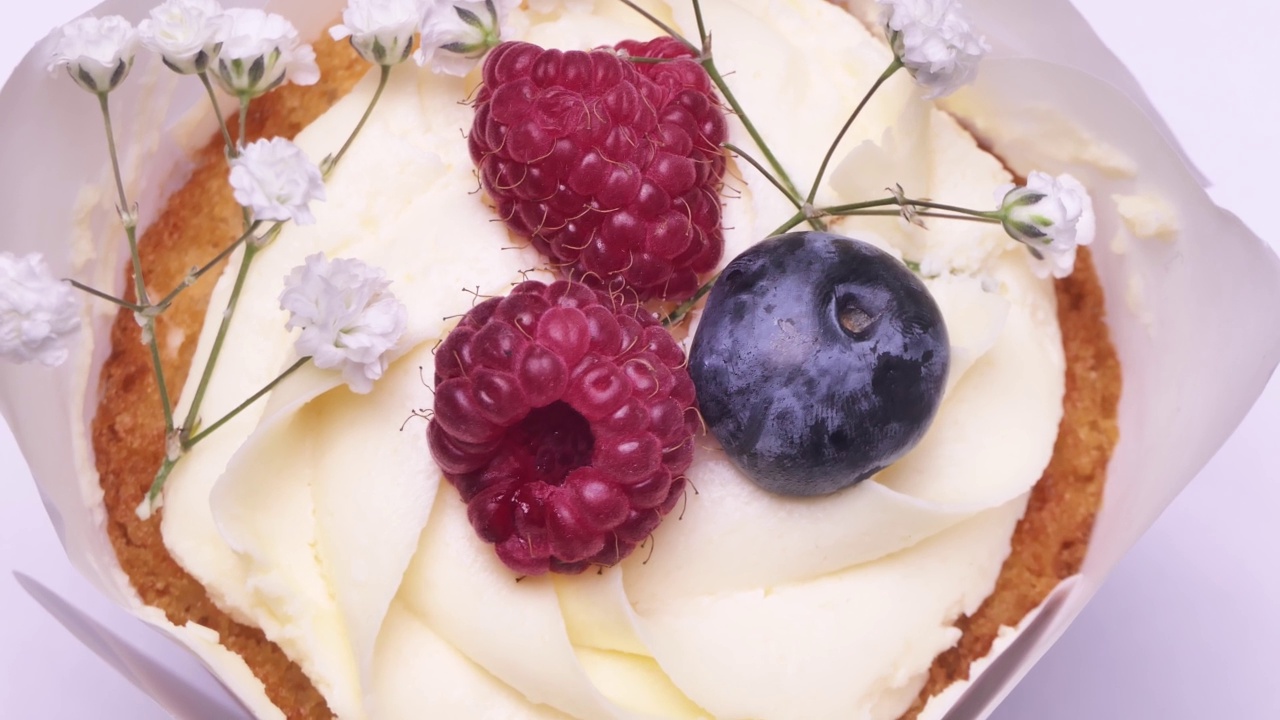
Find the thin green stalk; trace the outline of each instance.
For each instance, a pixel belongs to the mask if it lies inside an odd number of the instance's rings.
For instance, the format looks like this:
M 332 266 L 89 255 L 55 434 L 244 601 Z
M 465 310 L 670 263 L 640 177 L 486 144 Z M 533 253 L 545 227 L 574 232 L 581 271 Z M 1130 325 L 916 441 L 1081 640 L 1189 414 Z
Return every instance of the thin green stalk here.
M 235 145 L 232 139 L 209 78 L 207 71 L 203 71 L 197 74 L 205 88 L 217 119 L 219 127 L 225 143 L 227 153 L 229 157 L 235 157 L 237 153 Z
M 183 441 L 183 449 L 188 450 L 200 441 L 232 419 L 248 407 L 268 393 L 287 377 L 299 369 L 312 358 L 307 356 L 301 358 L 266 385 L 221 418 L 195 435 Z
M 126 301 L 69 278 L 63 279 L 74 287 L 91 295 L 107 301 L 126 309 L 135 312 L 143 312 L 144 308 L 142 306 L 132 303 Z
M 710 292 L 721 273 L 717 273 L 700 286 L 692 297 L 679 305 L 669 314 L 663 319 L 662 324 L 666 327 L 671 327 L 680 323 L 697 304 L 698 302 Z
M 807 213 L 801 210 L 769 234 L 768 237 L 773 237 L 789 231 L 807 220 L 813 223 L 813 218 L 810 218 Z
M 250 97 L 242 95 L 239 99 L 239 125 L 238 129 L 239 133 L 239 149 L 236 154 L 237 155 L 242 151 L 246 144 L 248 130 L 247 125 L 248 112 L 250 101 Z M 249 208 L 242 207 L 242 212 L 243 226 L 247 232 L 253 223 Z
M 136 238 L 136 220 L 130 207 L 125 193 L 115 140 L 107 93 L 98 93 L 101 111 L 103 117 L 114 178 L 118 194 L 118 209 L 128 237 L 136 292 L 139 305 L 148 305 L 146 290 Z
M 995 222 L 1000 222 L 997 212 L 981 211 L 925 200 L 906 198 L 900 201 L 896 198 L 886 198 L 877 200 L 827 207 L 820 210 L 823 215 L 835 215 L 862 214 L 855 212 L 860 210 L 895 205 L 902 205 L 947 211 Z
M 162 489 L 164 484 L 177 462 L 177 458 L 170 458 L 166 456 L 147 493 L 146 500 L 150 507 L 154 508 L 154 504 Z
M 247 121 L 250 99 L 246 96 L 239 97 L 238 129 L 239 137 L 239 148 L 243 148 L 246 144 L 247 136 Z
M 697 289 L 693 297 L 679 305 L 661 321 L 666 328 L 679 324 L 697 304 L 703 298 L 711 291 L 715 282 L 719 279 L 720 273 L 716 273 Z M 794 215 L 771 233 L 769 238 L 786 232 L 807 220 L 813 220 L 802 210 Z
M 714 60 L 710 57 L 704 57 L 702 63 L 708 74 L 719 90 L 721 94 L 761 152 L 778 179 L 789 191 L 788 196 L 800 197 L 800 193 L 790 177 L 761 135 L 733 93 L 716 67 Z
M 144 278 L 137 239 L 137 216 L 130 206 L 125 192 L 111 117 L 107 92 L 98 94 L 119 201 L 119 211 L 125 230 L 130 250 L 137 303 L 144 309 L 150 305 Z M 144 330 L 153 360 L 153 368 L 166 425 L 166 431 L 172 432 L 174 425 L 173 412 L 155 335 L 155 324 L 153 318 L 148 317 L 144 323 Z
M 789 199 L 798 210 L 803 210 L 803 201 L 797 196 L 793 194 L 762 164 L 739 147 L 731 143 L 724 143 L 723 147 L 729 150 L 751 165 L 769 181 L 780 192 Z
M 693 0 L 692 4 L 695 16 L 698 31 L 702 46 L 705 50 L 708 48 L 709 35 L 707 31 L 702 12 L 700 0 Z
M 899 69 L 903 66 L 901 60 L 896 57 L 894 59 L 866 93 L 847 120 L 826 152 L 806 199 L 807 204 L 813 203 L 828 166 L 838 146 L 862 110 L 879 88 Z
M 258 248 L 254 243 L 247 243 L 237 276 L 212 347 L 183 426 L 188 431 L 194 428 L 199 416 L 199 410 L 206 392 L 228 331 L 238 301 L 247 277 L 249 268 Z
M 181 283 L 162 299 L 152 307 L 162 310 L 167 309 L 178 296 L 188 287 L 224 260 L 241 245 L 253 236 L 253 232 L 261 225 L 261 221 L 253 223 L 247 232 L 240 237 L 203 266 L 199 267 L 185 278 Z
M 618 0 L 642 16 L 661 29 L 663 32 L 681 42 L 691 50 L 696 53 L 700 53 L 702 49 L 695 45 L 673 28 L 631 0 Z
M 870 208 L 898 205 L 899 203 L 898 198 L 887 198 L 835 206 L 821 209 L 821 212 L 828 215 L 839 215 L 847 212 Z
M 924 217 L 979 222 L 991 224 L 1000 224 L 1001 220 L 974 214 L 960 214 L 942 213 L 925 211 L 915 214 L 919 217 Z M 876 216 L 893 217 L 901 215 L 900 211 L 888 210 L 858 210 L 831 214 L 842 216 Z
M 760 150 L 766 161 L 773 170 L 775 176 L 789 192 L 785 193 L 790 197 L 801 197 L 797 187 L 761 135 L 717 68 L 710 52 L 709 39 L 702 22 L 700 6 L 696 1 L 694 6 L 703 43 L 702 47 L 696 46 L 677 31 L 641 7 L 631 0 L 618 0 L 657 26 L 670 36 L 678 40 L 695 53 L 699 53 L 701 63 L 726 102 L 742 124 L 753 141 Z M 822 230 L 821 220 L 814 218 L 813 222 Z
M 326 164 L 324 170 L 325 178 L 329 175 L 349 149 L 357 136 L 362 130 L 378 102 L 388 82 L 392 66 L 382 65 L 379 82 L 371 101 L 354 129 L 340 150 Z

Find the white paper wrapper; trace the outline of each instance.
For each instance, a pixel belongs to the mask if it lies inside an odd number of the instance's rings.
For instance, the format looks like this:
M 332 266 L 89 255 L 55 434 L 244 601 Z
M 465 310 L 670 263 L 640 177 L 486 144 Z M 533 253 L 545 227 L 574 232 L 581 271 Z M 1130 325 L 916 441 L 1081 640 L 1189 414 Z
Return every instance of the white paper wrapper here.
M 1111 464 L 1104 502 L 1081 576 L 1059 587 L 1042 609 L 1005 640 L 1000 656 L 986 659 L 982 674 L 929 707 L 929 718 L 984 718 L 1068 626 L 1117 562 L 1235 429 L 1280 361 L 1280 327 L 1271 315 L 1280 304 L 1280 260 L 1234 216 L 1212 204 L 1202 182 L 1135 81 L 1066 0 L 968 0 L 965 5 L 994 48 L 976 83 L 946 103 L 1018 171 L 1071 172 L 1091 188 L 1100 218 L 1095 253 L 1107 297 L 1108 319 L 1124 372 L 1119 443 Z M 0 177 L 0 215 L 8 219 L 0 250 L 44 253 L 55 273 L 113 287 L 121 276 L 123 242 L 97 242 L 116 226 L 110 193 L 86 191 L 84 187 L 109 188 L 102 130 L 91 96 L 45 69 L 53 40 L 46 39 L 29 53 L 0 94 L 0 158 L 24 173 Z M 163 630 L 171 630 L 159 612 L 142 608 L 119 568 L 104 531 L 101 497 L 86 441 L 112 308 L 94 304 L 73 362 L 58 369 L 0 364 L 0 407 L 25 455 L 69 559 L 101 592 Z M 211 121 L 183 117 L 204 99 L 198 83 L 182 82 L 144 54 L 112 101 L 117 111 L 126 182 L 141 206 L 144 226 L 184 176 L 183 139 L 205 140 L 213 130 Z M 236 705 L 214 679 L 196 688 L 167 673 L 163 658 L 148 657 L 37 586 L 32 594 L 89 646 L 177 717 L 206 717 L 213 702 L 223 712 Z M 1158 198 L 1175 210 L 1176 236 L 1136 238 L 1117 210 L 1116 196 Z M 235 3 L 272 9 L 292 19 L 305 37 L 315 37 L 342 8 L 338 0 Z M 111 0 L 93 12 L 142 19 L 153 0 Z M 220 650 L 187 634 L 180 641 L 208 660 Z

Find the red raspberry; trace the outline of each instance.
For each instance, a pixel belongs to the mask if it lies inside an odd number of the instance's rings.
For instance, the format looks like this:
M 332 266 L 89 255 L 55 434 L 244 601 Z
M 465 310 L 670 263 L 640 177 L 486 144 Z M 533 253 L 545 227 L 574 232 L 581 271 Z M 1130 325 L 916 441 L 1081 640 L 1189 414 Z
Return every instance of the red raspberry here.
M 685 354 L 652 315 L 633 303 L 616 304 L 611 296 L 578 283 L 559 281 L 551 285 L 530 281 L 520 284 L 507 297 L 490 299 L 472 308 L 436 351 L 435 406 L 427 437 L 435 460 L 468 505 L 468 517 L 480 538 L 495 545 L 498 556 L 508 567 L 522 574 L 579 573 L 591 565 L 614 565 L 645 540 L 682 495 L 693 451 L 695 389 L 685 368 Z
M 628 286 L 642 299 L 684 300 L 692 296 L 699 284 L 698 275 L 715 269 L 724 250 L 719 192 L 726 163 L 721 148 L 727 134 L 725 117 L 707 74 L 688 49 L 670 37 L 645 42 L 621 42 L 617 48 L 634 57 L 669 58 L 667 62 L 643 64 L 622 59 L 615 50 L 575 51 L 546 50 L 528 43 L 503 43 L 493 50 L 484 63 L 484 84 L 478 93 L 469 147 L 483 183 L 507 225 L 576 278 L 614 291 Z

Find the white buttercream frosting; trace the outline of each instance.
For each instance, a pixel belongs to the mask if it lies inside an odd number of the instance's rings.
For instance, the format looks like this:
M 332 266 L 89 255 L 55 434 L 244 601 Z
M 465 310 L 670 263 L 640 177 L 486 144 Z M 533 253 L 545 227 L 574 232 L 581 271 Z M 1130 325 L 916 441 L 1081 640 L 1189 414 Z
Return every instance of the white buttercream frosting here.
M 469 527 L 465 507 L 430 458 L 418 412 L 431 406 L 432 349 L 476 295 L 500 294 L 546 261 L 504 231 L 478 189 L 464 139 L 476 80 L 401 68 L 365 129 L 330 180 L 314 226 L 290 227 L 256 257 L 204 405 L 205 418 L 219 417 L 292 363 L 292 339 L 276 300 L 285 274 L 313 252 L 382 266 L 408 310 L 408 329 L 393 363 L 368 396 L 350 393 L 338 373 L 306 368 L 203 442 L 178 465 L 167 484 L 162 534 L 173 556 L 236 618 L 262 628 L 306 673 L 341 718 L 418 718 L 428 706 L 436 717 L 555 718 L 896 718 L 918 693 L 933 658 L 958 640 L 955 618 L 974 611 L 993 588 L 1030 490 L 1050 458 L 1061 413 L 1064 364 L 1051 283 L 1032 276 L 1021 248 L 994 225 L 933 221 L 926 232 L 894 218 L 843 219 L 835 228 L 935 270 L 926 281 L 945 315 L 953 345 L 953 367 L 942 409 L 923 442 L 895 466 L 844 492 L 818 499 L 783 498 L 761 492 L 705 441 L 688 475 L 697 490 L 655 533 L 655 544 L 601 574 L 517 581 Z M 890 59 L 889 51 L 851 16 L 821 0 L 702 0 L 718 64 L 793 178 L 807 184 L 840 124 Z M 904 74 L 888 83 L 855 125 L 818 197 L 819 205 L 882 197 L 886 186 L 901 182 L 911 195 L 980 208 L 1009 175 L 948 116 L 932 108 Z M 547 46 L 584 49 L 658 31 L 617 2 L 519 16 L 522 38 Z M 793 208 L 749 166 L 732 165 L 725 207 L 727 261 L 792 215 Z M 295 140 L 314 160 L 340 146 L 373 95 L 375 77 L 367 79 Z M 681 29 L 696 27 L 686 6 L 647 5 Z M 211 318 L 222 311 L 231 286 L 224 276 L 211 302 Z M 196 357 L 205 357 L 217 322 L 206 322 Z M 750 147 L 743 128 L 731 121 L 732 142 Z

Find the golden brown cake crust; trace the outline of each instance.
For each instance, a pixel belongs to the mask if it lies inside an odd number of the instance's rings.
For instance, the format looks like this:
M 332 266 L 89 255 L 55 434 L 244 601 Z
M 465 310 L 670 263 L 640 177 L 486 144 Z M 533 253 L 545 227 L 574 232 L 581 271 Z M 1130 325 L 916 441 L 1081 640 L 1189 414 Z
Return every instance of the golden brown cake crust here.
M 995 590 L 975 614 L 956 623 L 965 632 L 957 646 L 935 659 L 926 687 L 906 718 L 915 718 L 928 698 L 968 674 L 970 662 L 986 655 L 1001 625 L 1016 625 L 1027 612 L 1039 605 L 1057 583 L 1079 570 L 1101 498 L 1106 466 L 1117 437 L 1115 420 L 1121 372 L 1105 326 L 1102 292 L 1087 251 L 1080 254 L 1074 275 L 1056 285 L 1067 365 L 1065 414 L 1051 463 L 1034 491 Z M 92 426 L 92 440 L 108 517 L 107 532 L 121 565 L 144 602 L 161 609 L 176 626 L 192 621 L 217 631 L 223 645 L 242 656 L 266 688 L 268 698 L 290 718 L 331 718 L 325 701 L 295 664 L 258 629 L 236 623 L 213 604 L 203 587 L 171 558 L 161 538 L 159 513 L 144 522 L 135 513 L 162 459 L 165 429 L 149 357 L 131 313 L 121 311 L 111 330 L 111 352 L 101 372 L 99 407 Z M 214 138 L 197 154 L 192 178 L 175 194 L 141 240 L 141 254 L 151 295 L 160 297 L 184 278 L 191 267 L 200 265 L 226 247 L 240 232 L 240 213 L 226 180 L 228 171 L 220 138 Z M 254 102 L 249 118 L 250 137 L 293 136 L 349 91 L 369 67 L 346 45 L 325 38 L 315 43 L 323 80 L 313 87 L 286 86 Z M 163 356 L 169 393 L 176 398 L 185 381 L 217 273 L 212 273 L 189 288 L 158 321 L 158 338 L 184 332 L 182 342 Z

